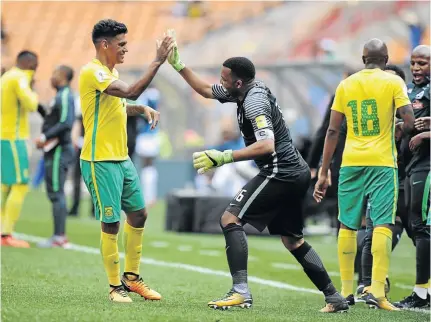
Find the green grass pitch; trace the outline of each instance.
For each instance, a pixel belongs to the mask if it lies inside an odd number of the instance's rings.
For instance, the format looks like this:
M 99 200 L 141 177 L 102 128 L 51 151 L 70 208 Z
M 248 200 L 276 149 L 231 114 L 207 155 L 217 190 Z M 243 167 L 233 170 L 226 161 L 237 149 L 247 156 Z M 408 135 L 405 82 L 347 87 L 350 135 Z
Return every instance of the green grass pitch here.
M 160 203 L 150 212 L 145 231 L 141 273 L 147 283 L 162 294 L 163 298 L 160 302 L 144 301 L 137 296 L 131 295 L 134 302 L 130 304 L 116 304 L 108 301 L 108 286 L 98 249 L 99 241 L 99 222 L 82 214 L 80 218 L 69 219 L 67 228 L 69 240 L 74 244 L 88 247 L 75 250 L 51 249 L 37 249 L 33 244 L 31 249 L 2 248 L 1 285 L 1 321 L 190 321 L 389 321 L 430 321 L 430 314 L 421 312 L 387 312 L 368 309 L 364 304 L 358 304 L 345 314 L 325 315 L 317 312 L 325 304 L 321 294 L 312 293 L 315 289 L 293 258 L 283 247 L 278 238 L 249 237 L 249 266 L 250 284 L 254 299 L 254 305 L 250 310 L 236 309 L 225 311 L 214 311 L 206 306 L 207 302 L 222 295 L 229 290 L 231 284 L 224 252 L 224 239 L 222 235 L 179 234 L 164 231 L 164 204 Z M 17 232 L 32 236 L 49 237 L 52 232 L 52 222 L 48 200 L 42 192 L 31 192 L 27 198 L 21 218 L 16 228 Z M 390 272 L 392 284 L 390 299 L 395 301 L 410 293 L 409 286 L 414 283 L 415 267 L 415 252 L 410 240 L 405 235 L 393 255 Z M 337 287 L 339 282 L 335 236 L 308 238 L 309 242 L 321 256 Z M 90 209 L 87 200 L 80 210 Z

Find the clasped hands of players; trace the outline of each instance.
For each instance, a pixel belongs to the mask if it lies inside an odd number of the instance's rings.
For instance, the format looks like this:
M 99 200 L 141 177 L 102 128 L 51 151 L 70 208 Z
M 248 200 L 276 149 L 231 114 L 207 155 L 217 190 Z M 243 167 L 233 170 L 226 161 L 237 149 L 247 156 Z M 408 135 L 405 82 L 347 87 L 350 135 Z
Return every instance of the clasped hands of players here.
M 431 117 L 420 117 L 422 118 L 415 119 L 414 126 L 416 130 L 421 131 L 430 131 Z M 429 138 L 429 133 L 427 132 L 422 132 L 412 137 L 409 143 L 409 147 L 412 151 L 418 147 L 423 141 L 424 139 Z M 401 140 L 403 132 L 403 122 L 401 122 L 396 125 L 395 136 L 397 141 Z
M 234 162 L 233 158 L 233 154 L 232 150 L 219 151 L 217 150 L 204 150 L 206 151 L 197 152 L 193 153 L 193 163 L 194 167 L 198 172 L 198 174 L 203 174 L 213 168 L 221 166 L 225 164 Z M 171 66 L 178 72 L 184 69 L 185 65 L 181 60 L 176 41 L 176 37 L 174 29 L 169 29 L 165 35 L 174 39 L 175 44 L 172 50 L 169 54 L 167 59 Z
M 423 117 L 415 119 L 414 125 L 417 130 L 421 131 L 430 130 L 431 117 Z

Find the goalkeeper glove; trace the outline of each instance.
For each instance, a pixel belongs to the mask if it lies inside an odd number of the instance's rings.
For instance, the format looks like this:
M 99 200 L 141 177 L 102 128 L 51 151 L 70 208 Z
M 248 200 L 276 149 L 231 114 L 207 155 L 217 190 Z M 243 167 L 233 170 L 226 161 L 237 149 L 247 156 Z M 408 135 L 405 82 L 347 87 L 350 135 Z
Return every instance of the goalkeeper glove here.
M 177 72 L 179 72 L 183 69 L 185 68 L 185 64 L 181 61 L 177 46 L 175 46 L 172 50 L 168 57 L 168 61 Z
M 197 169 L 199 174 L 202 174 L 206 172 L 210 169 L 215 167 L 219 167 L 225 164 L 234 162 L 233 158 L 233 154 L 232 150 L 219 151 L 217 150 L 207 150 L 202 152 L 195 152 L 193 155 L 193 164 L 195 169 Z
M 170 28 L 167 32 L 168 36 L 172 37 L 175 41 L 175 45 L 174 47 L 168 56 L 168 61 L 177 72 L 180 72 L 184 67 L 185 69 L 185 64 L 181 61 L 176 41 L 176 37 L 175 30 Z

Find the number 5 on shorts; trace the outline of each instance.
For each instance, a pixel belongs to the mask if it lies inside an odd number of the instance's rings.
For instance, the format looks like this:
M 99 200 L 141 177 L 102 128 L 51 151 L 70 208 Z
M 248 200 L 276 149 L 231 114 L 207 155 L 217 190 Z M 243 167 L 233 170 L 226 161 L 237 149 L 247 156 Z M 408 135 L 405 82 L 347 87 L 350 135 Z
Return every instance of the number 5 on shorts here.
M 248 190 L 242 189 L 235 197 L 235 199 L 237 202 L 241 202 L 244 197 L 244 193 L 248 192 L 246 191 Z

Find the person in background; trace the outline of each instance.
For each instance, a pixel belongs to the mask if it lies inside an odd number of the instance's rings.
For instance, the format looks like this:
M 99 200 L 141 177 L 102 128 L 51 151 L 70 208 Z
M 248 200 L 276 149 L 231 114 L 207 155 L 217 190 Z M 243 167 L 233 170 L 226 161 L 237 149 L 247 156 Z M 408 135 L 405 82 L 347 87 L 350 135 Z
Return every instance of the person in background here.
M 2 191 L 1 214 L 1 231 L 2 229 L 1 242 L 2 246 L 7 246 L 25 248 L 30 248 L 29 243 L 15 238 L 12 234 L 21 211 L 28 190 L 29 174 L 29 164 L 27 146 L 27 142 L 30 134 L 29 113 L 37 111 L 39 106 L 38 101 L 38 95 L 33 91 L 32 87 L 34 74 L 38 65 L 38 56 L 33 52 L 25 50 L 19 53 L 16 60 L 16 65 L 5 73 L 1 78 L 1 177 Z
M 75 152 L 73 164 L 72 180 L 73 182 L 73 196 L 72 198 L 73 202 L 71 207 L 67 214 L 70 216 L 78 216 L 79 212 L 80 201 L 81 193 L 81 181 L 82 181 L 80 165 L 80 156 L 84 138 L 84 129 L 82 121 L 82 117 L 80 105 L 80 97 L 76 95 L 74 105 L 75 103 L 75 120 L 71 132 L 71 139 Z M 90 212 L 90 217 L 93 217 L 93 206 Z
M 62 65 L 54 70 L 51 79 L 51 86 L 56 89 L 57 93 L 51 104 L 49 113 L 45 117 L 42 129 L 42 134 L 35 140 L 36 146 L 44 151 L 46 191 L 52 204 L 52 210 L 54 222 L 54 233 L 52 237 L 45 241 L 39 243 L 38 246 L 43 248 L 58 247 L 66 248 L 69 244 L 65 235 L 67 211 L 64 186 L 67 176 L 68 167 L 72 164 L 74 151 L 71 142 L 71 129 L 75 118 L 74 101 L 74 96 L 70 88 L 70 83 L 73 78 L 73 69 L 68 66 Z
M 148 208 L 154 205 L 157 200 L 157 189 L 158 173 L 154 163 L 160 152 L 160 142 L 159 129 L 157 128 L 151 130 L 151 125 L 143 118 L 139 116 L 138 133 L 136 140 L 136 153 L 141 159 L 141 175 L 140 177 L 144 198 L 148 204 Z M 136 104 L 148 106 L 157 111 L 159 110 L 160 92 L 154 86 L 150 85 L 146 91 L 137 99 Z M 132 142 L 130 140 L 128 144 L 129 146 Z M 129 148 L 129 156 L 130 154 L 130 146 Z

